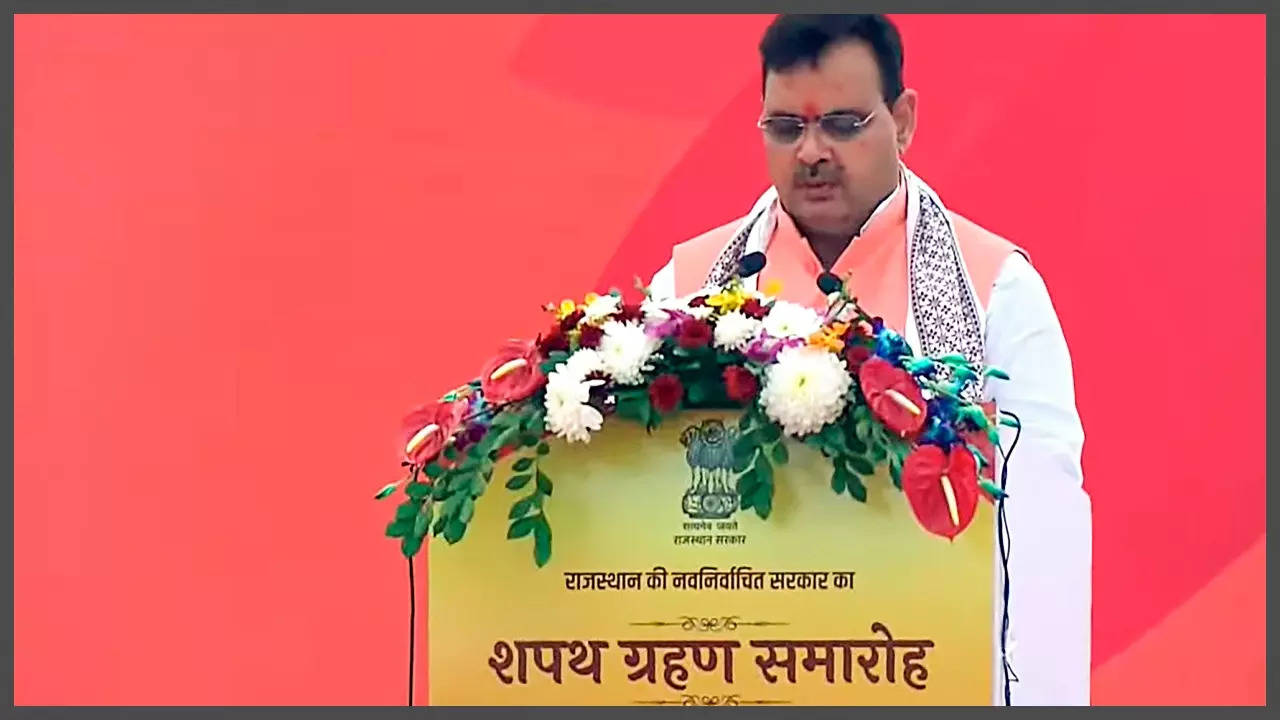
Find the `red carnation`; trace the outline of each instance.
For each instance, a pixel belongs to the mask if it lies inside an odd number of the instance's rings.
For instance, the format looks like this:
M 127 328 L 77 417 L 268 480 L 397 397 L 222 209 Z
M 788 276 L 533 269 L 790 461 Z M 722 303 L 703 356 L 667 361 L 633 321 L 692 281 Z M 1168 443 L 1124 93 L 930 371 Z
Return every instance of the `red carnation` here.
M 906 458 L 901 474 L 903 490 L 918 521 L 927 531 L 951 539 L 964 530 L 975 516 L 979 489 L 977 483 L 976 462 L 971 452 L 962 444 L 954 444 L 949 454 L 936 445 L 925 445 L 917 448 Z
M 848 367 L 851 372 L 858 372 L 861 367 L 872 355 L 871 349 L 863 345 L 848 345 L 843 353 Z
M 580 329 L 579 342 L 580 347 L 593 349 L 598 347 L 605 332 L 599 327 L 591 325 L 585 325 Z
M 767 310 L 761 302 L 755 298 L 749 298 L 740 308 L 741 313 L 753 319 L 762 320 L 767 314 Z
M 707 296 L 702 295 L 691 298 L 687 303 L 689 307 L 699 307 L 706 306 L 707 302 Z
M 677 408 L 685 390 L 680 380 L 674 374 L 664 374 L 654 379 L 649 388 L 649 396 L 653 407 L 661 413 L 668 413 L 673 411 Z
M 567 331 L 575 328 L 585 315 L 584 311 L 580 309 L 577 309 L 565 317 L 560 322 L 560 326 L 562 330 Z
M 723 372 L 726 394 L 730 400 L 745 405 L 755 398 L 759 388 L 758 380 L 753 373 L 740 366 L 728 366 Z
M 643 313 L 639 304 L 633 303 L 623 303 L 617 315 L 617 319 L 624 322 L 629 321 L 640 321 L 643 317 Z
M 873 357 L 863 362 L 858 373 L 861 388 L 871 410 L 884 425 L 897 434 L 904 436 L 918 432 L 926 420 L 926 403 L 918 386 L 911 375 L 903 369 L 896 367 L 879 357 Z
M 711 342 L 713 332 L 710 324 L 702 320 L 693 319 L 682 324 L 678 340 L 680 347 L 687 349 L 698 349 L 706 346 Z
M 540 338 L 538 345 L 539 349 L 544 356 L 557 351 L 568 352 L 570 348 L 569 341 L 567 337 L 559 326 L 555 326 L 544 336 Z

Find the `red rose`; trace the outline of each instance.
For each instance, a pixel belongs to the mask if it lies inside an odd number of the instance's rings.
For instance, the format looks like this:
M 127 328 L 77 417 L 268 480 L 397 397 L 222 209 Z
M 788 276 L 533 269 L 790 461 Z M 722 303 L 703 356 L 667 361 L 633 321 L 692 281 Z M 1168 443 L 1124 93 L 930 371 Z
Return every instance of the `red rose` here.
M 693 319 L 685 322 L 681 326 L 678 341 L 680 347 L 687 349 L 695 349 L 705 347 L 711 342 L 713 333 L 711 326 L 706 321 Z
M 623 303 L 615 319 L 623 322 L 630 321 L 640 321 L 643 317 L 643 313 L 640 305 L 635 303 Z
M 861 388 L 871 410 L 884 425 L 897 434 L 904 436 L 918 432 L 925 422 L 927 405 L 918 386 L 908 371 L 896 367 L 879 357 L 873 357 L 863 362 L 858 373 Z
M 928 532 L 952 539 L 967 527 L 975 515 L 979 489 L 977 483 L 976 462 L 972 454 L 963 444 L 954 444 L 949 454 L 936 445 L 925 445 L 917 448 L 906 458 L 901 474 L 903 490 L 918 521 Z
M 407 415 L 402 422 L 403 453 L 407 460 L 419 466 L 424 465 L 432 460 L 440 453 L 466 416 L 469 405 L 467 399 L 460 399 L 450 403 L 438 402 L 419 407 Z
M 583 348 L 588 348 L 593 349 L 598 348 L 605 332 L 599 327 L 592 325 L 585 325 L 580 329 L 579 338 L 579 346 Z
M 567 331 L 575 328 L 585 315 L 584 311 L 580 309 L 575 310 L 560 321 L 560 326 L 562 330 Z
M 758 380 L 751 372 L 740 366 L 730 366 L 725 368 L 723 375 L 726 393 L 730 400 L 745 405 L 755 398 L 759 388 Z
M 558 325 L 551 329 L 549 333 L 541 338 L 538 343 L 539 351 L 545 356 L 553 352 L 559 351 L 568 352 L 570 348 L 569 341 L 567 337 Z
M 753 319 L 761 320 L 766 316 L 768 311 L 760 301 L 754 297 L 746 301 L 740 308 L 741 313 Z
M 871 349 L 862 345 L 848 345 L 844 351 L 844 355 L 848 368 L 853 372 L 858 372 L 861 367 L 872 355 Z
M 481 388 L 487 402 L 499 404 L 521 400 L 530 396 L 547 381 L 539 366 L 544 359 L 534 342 L 523 341 L 510 341 L 500 349 L 494 357 L 485 364 L 481 376 Z
M 683 396 L 684 390 L 683 386 L 679 379 L 673 374 L 665 374 L 655 378 L 649 387 L 649 396 L 653 407 L 661 413 L 668 413 L 674 411 L 678 406 Z

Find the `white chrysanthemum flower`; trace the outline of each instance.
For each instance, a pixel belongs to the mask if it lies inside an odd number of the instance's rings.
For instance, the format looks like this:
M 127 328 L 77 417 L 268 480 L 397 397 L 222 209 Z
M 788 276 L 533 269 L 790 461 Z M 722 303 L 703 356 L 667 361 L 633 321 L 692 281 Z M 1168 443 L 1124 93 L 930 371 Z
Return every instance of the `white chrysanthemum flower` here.
M 602 359 L 604 371 L 620 384 L 629 385 L 639 384 L 643 381 L 642 372 L 647 362 L 658 347 L 658 341 L 649 337 L 639 323 L 632 321 L 627 322 L 609 321 L 603 327 L 604 334 L 599 345 L 599 353 Z
M 588 381 L 568 367 L 566 363 L 562 363 L 548 375 L 545 404 L 546 409 L 545 424 L 547 429 L 559 437 L 575 442 L 587 442 L 591 431 L 600 430 L 604 417 L 597 409 L 587 404 L 592 384 L 599 381 Z
M 688 311 L 688 307 L 682 300 L 674 298 L 667 298 L 659 299 L 647 298 L 641 304 L 641 310 L 646 323 L 658 323 L 668 320 L 668 311 Z
M 750 317 L 738 311 L 734 311 L 721 316 L 717 321 L 714 328 L 714 345 L 723 350 L 742 351 L 757 334 L 762 326 L 761 321 Z
M 778 354 L 777 362 L 766 369 L 764 387 L 761 394 L 761 404 L 767 416 L 776 421 L 789 436 L 802 436 L 816 432 L 839 417 L 846 404 L 846 396 L 852 381 L 844 365 L 838 356 L 825 350 L 809 346 L 786 347 Z
M 603 415 L 594 407 L 584 403 L 570 403 L 554 406 L 548 403 L 546 418 L 546 428 L 557 436 L 572 442 L 589 442 L 591 433 L 600 429 L 603 422 Z
M 773 304 L 763 321 L 764 328 L 771 336 L 779 338 L 796 337 L 808 337 L 819 330 L 822 325 L 822 317 L 815 311 L 807 307 L 793 303 L 779 300 Z
M 690 315 L 699 320 L 708 320 L 715 312 L 715 308 L 703 305 L 703 306 L 690 307 L 686 310 Z
M 564 373 L 582 379 L 592 373 L 604 370 L 603 359 L 597 349 L 587 348 L 581 348 L 575 352 L 558 368 Z
M 615 314 L 620 310 L 621 298 L 611 294 L 607 294 L 598 297 L 584 306 L 584 322 L 595 324 Z

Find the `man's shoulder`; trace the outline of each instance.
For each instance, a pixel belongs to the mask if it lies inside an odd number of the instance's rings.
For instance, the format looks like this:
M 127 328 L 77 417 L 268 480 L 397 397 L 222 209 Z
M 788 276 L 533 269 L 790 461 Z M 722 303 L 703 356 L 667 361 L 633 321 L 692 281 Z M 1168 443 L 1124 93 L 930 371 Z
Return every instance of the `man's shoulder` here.
M 966 217 L 953 211 L 949 211 L 956 230 L 957 238 L 961 245 L 962 253 L 969 255 L 976 253 L 987 255 L 993 255 L 1002 258 L 1013 252 L 1020 254 L 1029 259 L 1025 250 L 1006 238 L 980 225 Z

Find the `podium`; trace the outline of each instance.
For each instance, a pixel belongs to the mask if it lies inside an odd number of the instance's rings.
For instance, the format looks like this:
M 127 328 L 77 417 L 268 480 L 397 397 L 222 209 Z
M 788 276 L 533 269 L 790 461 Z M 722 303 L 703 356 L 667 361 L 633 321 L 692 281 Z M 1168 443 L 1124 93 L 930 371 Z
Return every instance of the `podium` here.
M 922 532 L 905 498 L 883 470 L 865 481 L 865 503 L 834 479 L 830 462 L 813 447 L 785 438 L 773 469 L 773 494 L 767 519 L 742 499 L 731 456 L 741 412 L 712 410 L 673 414 L 651 431 L 639 423 L 611 420 L 585 444 L 552 440 L 541 448 L 527 447 L 499 461 L 473 507 L 465 538 L 451 545 L 436 537 L 429 546 L 428 703 L 432 705 L 988 705 L 992 699 L 995 511 L 983 501 L 967 530 L 951 540 Z

